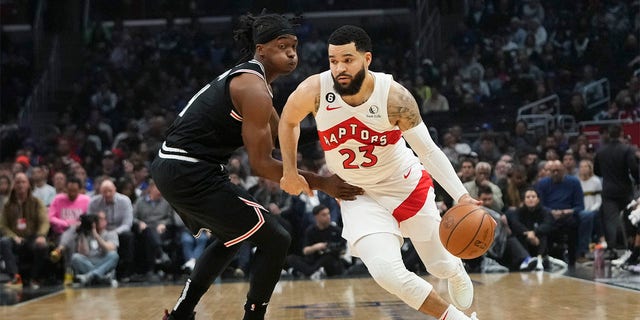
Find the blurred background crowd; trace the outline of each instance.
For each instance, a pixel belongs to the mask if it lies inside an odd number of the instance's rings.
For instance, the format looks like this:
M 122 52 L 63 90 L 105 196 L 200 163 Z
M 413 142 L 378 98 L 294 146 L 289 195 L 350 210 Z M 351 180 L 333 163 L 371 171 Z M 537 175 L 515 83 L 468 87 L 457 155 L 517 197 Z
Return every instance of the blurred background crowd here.
M 231 37 L 235 19 L 248 11 L 259 13 L 262 9 L 302 16 L 297 27 L 300 64 L 294 73 L 274 83 L 274 104 L 279 110 L 294 87 L 307 76 L 328 69 L 326 37 L 340 24 L 355 24 L 366 28 L 374 43 L 372 70 L 390 73 L 414 94 L 435 141 L 441 146 L 470 192 L 499 214 L 497 218 L 524 250 L 510 256 L 507 249 L 467 264 L 471 271 L 489 271 L 489 261 L 511 271 L 539 267 L 531 261 L 551 257 L 570 265 L 590 260 L 590 243 L 607 244 L 612 260 L 628 246 L 624 225 L 607 219 L 600 205 L 608 201 L 599 178 L 607 169 L 597 152 L 614 141 L 631 150 L 628 175 L 638 179 L 640 96 L 640 0 L 598 0 L 320 1 L 179 1 L 157 0 L 86 1 L 6 1 L 0 2 L 2 18 L 1 49 L 0 172 L 0 232 L 4 236 L 0 254 L 9 283 L 27 283 L 34 287 L 63 281 L 64 274 L 89 275 L 74 279 L 81 284 L 139 281 L 157 281 L 193 268 L 193 263 L 210 237 L 194 239 L 154 186 L 147 167 L 161 145 L 165 130 L 196 91 L 236 62 L 240 54 Z M 342 226 L 339 202 L 319 191 L 316 197 L 291 196 L 281 191 L 278 184 L 252 175 L 245 153 L 240 149 L 228 164 L 231 180 L 250 191 L 261 204 L 278 216 L 294 238 L 285 274 L 304 278 L 362 272 L 360 263 L 348 256 L 338 236 L 328 253 L 343 265 L 336 270 L 320 253 L 304 257 L 308 230 Z M 313 143 L 301 147 L 300 167 L 326 174 L 321 148 Z M 244 278 L 250 273 L 252 248 L 247 244 L 224 277 Z M 566 198 L 555 199 L 547 181 L 570 181 L 559 190 Z M 406 261 L 412 271 L 424 270 L 407 244 Z M 114 245 L 96 247 L 92 224 L 97 226 L 96 233 Z M 443 212 L 454 203 L 439 189 L 438 195 Z M 618 201 L 626 206 L 633 196 L 631 179 L 628 188 Z M 540 221 L 522 217 L 541 209 Z M 82 223 L 87 213 L 100 219 Z M 570 210 L 571 221 L 557 211 Z M 312 118 L 302 125 L 314 127 Z M 24 203 L 31 203 L 26 215 Z M 83 264 L 82 255 L 92 263 Z

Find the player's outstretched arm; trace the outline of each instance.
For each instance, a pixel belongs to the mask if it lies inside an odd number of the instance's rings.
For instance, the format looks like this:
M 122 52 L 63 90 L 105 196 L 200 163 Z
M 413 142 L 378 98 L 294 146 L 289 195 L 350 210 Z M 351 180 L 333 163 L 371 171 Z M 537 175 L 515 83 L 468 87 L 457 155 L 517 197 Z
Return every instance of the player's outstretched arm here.
M 314 112 L 314 101 L 318 100 L 320 92 L 319 81 L 319 77 L 316 75 L 308 78 L 301 83 L 288 98 L 282 113 L 278 128 L 278 135 L 283 165 L 283 174 L 280 180 L 280 185 L 282 190 L 293 195 L 297 195 L 303 192 L 310 196 L 314 195 L 306 179 L 298 172 L 297 163 L 297 149 L 300 132 L 300 122 L 310 113 Z
M 464 203 L 481 204 L 481 202 L 470 197 L 467 191 L 457 175 L 449 160 L 432 139 L 426 126 L 423 122 L 420 113 L 419 108 L 415 99 L 408 90 L 401 85 L 394 81 L 391 87 L 388 102 L 388 112 L 390 122 L 397 125 L 403 133 L 404 138 L 418 156 L 424 166 L 437 182 L 438 181 L 452 198 Z
M 316 114 L 320 101 L 320 81 L 318 75 L 314 75 L 302 82 L 294 92 L 290 95 L 282 113 L 278 129 L 278 133 L 283 163 L 283 174 L 280 183 L 283 190 L 296 196 L 302 192 L 312 196 L 312 189 L 319 189 L 333 197 L 344 200 L 354 200 L 356 196 L 365 193 L 362 189 L 347 183 L 335 174 L 329 177 L 322 177 L 313 173 L 297 170 L 297 148 L 300 131 L 300 123 L 309 113 Z

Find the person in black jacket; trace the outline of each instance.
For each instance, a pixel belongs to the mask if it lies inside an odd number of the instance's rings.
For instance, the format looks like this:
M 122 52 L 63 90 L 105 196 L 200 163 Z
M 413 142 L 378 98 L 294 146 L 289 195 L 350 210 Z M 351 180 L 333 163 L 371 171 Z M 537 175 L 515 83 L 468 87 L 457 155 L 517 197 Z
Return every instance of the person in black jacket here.
M 331 222 L 330 209 L 326 206 L 321 204 L 313 207 L 313 214 L 317 223 L 308 227 L 305 232 L 303 253 L 304 257 L 293 254 L 287 256 L 287 265 L 308 277 L 317 271 L 322 267 L 328 276 L 342 275 L 345 271 L 345 266 L 340 256 L 346 251 L 346 240 L 341 237 L 342 229 Z
M 546 257 L 548 249 L 548 237 L 552 230 L 554 223 L 554 219 L 550 212 L 542 206 L 537 191 L 533 188 L 529 188 L 525 191 L 524 200 L 524 204 L 516 210 L 516 212 L 508 216 L 509 225 L 513 233 L 522 244 L 528 251 L 531 256 Z
M 620 224 L 619 214 L 633 198 L 633 183 L 631 176 L 636 183 L 640 180 L 639 173 L 638 160 L 632 147 L 622 143 L 620 139 L 622 128 L 618 124 L 609 126 L 608 131 L 609 139 L 597 152 L 594 161 L 594 168 L 595 174 L 601 177 L 603 181 L 602 198 L 602 226 L 608 246 L 609 256 L 613 255 L 615 258 L 615 250 L 618 229 Z

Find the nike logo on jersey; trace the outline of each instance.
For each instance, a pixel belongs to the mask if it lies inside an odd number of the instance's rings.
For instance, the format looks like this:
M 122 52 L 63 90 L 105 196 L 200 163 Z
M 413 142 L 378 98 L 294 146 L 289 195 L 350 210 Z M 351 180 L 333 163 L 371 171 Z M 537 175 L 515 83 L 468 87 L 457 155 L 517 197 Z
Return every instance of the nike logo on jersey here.
M 412 168 L 411 167 L 407 173 L 403 175 L 404 179 L 407 179 L 411 172 Z
M 327 107 L 326 105 L 326 110 L 329 111 L 335 110 L 341 108 L 341 106 L 331 107 L 333 106 L 328 105 Z

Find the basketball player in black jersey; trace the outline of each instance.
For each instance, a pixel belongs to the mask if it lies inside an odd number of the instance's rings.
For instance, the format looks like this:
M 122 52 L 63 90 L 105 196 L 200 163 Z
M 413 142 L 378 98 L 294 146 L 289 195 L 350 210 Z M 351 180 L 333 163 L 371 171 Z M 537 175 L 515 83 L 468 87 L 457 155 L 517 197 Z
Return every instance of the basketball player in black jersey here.
M 218 239 L 202 253 L 171 314 L 166 311 L 164 319 L 193 319 L 195 306 L 214 280 L 226 267 L 238 251 L 240 242 L 246 240 L 257 246 L 254 265 L 244 310 L 244 320 L 263 319 L 269 301 L 282 269 L 290 242 L 290 235 L 248 192 L 232 184 L 224 167 L 233 151 L 242 146 L 246 148 L 253 174 L 276 181 L 282 177 L 282 163 L 272 158 L 272 154 L 279 118 L 272 104 L 271 83 L 278 77 L 292 72 L 297 66 L 297 38 L 290 22 L 278 14 L 256 16 L 246 15 L 240 18 L 240 28 L 235 31 L 235 39 L 247 45 L 247 60 L 220 75 L 194 95 L 168 130 L 166 139 L 151 167 L 151 172 L 157 186 L 193 233 L 198 234 L 205 229 L 210 230 Z M 314 187 L 340 199 L 351 200 L 362 193 L 361 189 L 347 184 L 336 176 L 324 177 L 308 172 L 300 172 Z

